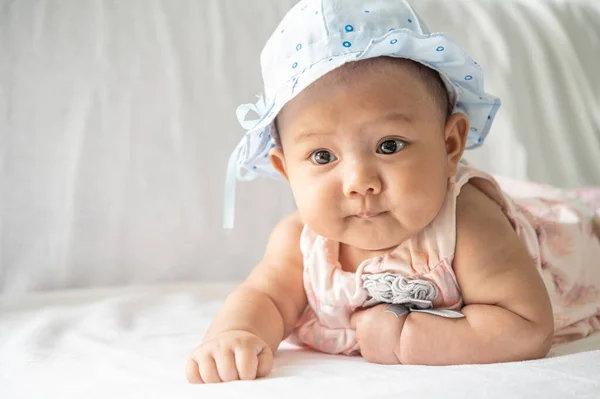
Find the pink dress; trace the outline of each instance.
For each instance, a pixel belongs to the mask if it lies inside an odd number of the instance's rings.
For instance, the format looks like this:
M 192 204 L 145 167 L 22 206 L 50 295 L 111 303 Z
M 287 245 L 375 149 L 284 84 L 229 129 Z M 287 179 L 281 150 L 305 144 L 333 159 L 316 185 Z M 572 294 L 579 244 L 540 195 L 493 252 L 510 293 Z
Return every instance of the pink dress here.
M 456 243 L 456 204 L 461 188 L 469 181 L 500 205 L 518 235 L 526 245 L 533 261 L 542 277 L 551 299 L 555 322 L 555 343 L 582 338 L 600 329 L 600 242 L 593 232 L 592 218 L 600 212 L 600 188 L 565 191 L 528 183 L 493 177 L 462 162 L 459 166 L 456 176 L 449 181 L 445 202 L 436 218 L 416 236 L 404 242 L 387 255 L 364 260 L 355 273 L 343 271 L 339 259 L 339 244 L 316 234 L 305 226 L 301 236 L 300 245 L 304 261 L 304 284 L 308 300 L 308 305 L 287 341 L 300 345 L 305 345 L 326 353 L 351 355 L 360 352 L 354 331 L 350 326 L 350 315 L 369 300 L 369 295 L 363 285 L 363 275 L 388 273 L 431 282 L 437 290 L 437 296 L 433 302 L 433 308 L 459 310 L 463 304 L 461 293 L 452 267 Z

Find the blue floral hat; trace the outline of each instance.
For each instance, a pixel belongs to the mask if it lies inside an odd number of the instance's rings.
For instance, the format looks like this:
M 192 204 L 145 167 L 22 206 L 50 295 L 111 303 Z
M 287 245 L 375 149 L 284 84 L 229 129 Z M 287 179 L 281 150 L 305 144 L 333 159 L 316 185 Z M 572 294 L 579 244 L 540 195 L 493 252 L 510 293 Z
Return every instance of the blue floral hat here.
M 229 161 L 225 197 L 225 228 L 233 228 L 233 222 L 236 180 L 249 181 L 261 177 L 283 179 L 273 168 L 268 157 L 269 150 L 277 145 L 273 139 L 275 128 L 274 120 L 284 105 L 318 79 L 346 63 L 383 56 L 411 59 L 437 71 L 445 84 L 455 113 L 460 112 L 466 114 L 471 125 L 466 148 L 475 148 L 483 144 L 501 103 L 499 99 L 485 92 L 483 73 L 479 65 L 448 36 L 442 33 L 431 33 L 406 0 L 302 0 L 288 12 L 267 42 L 261 54 L 262 73 L 265 87 L 265 96 L 259 96 L 256 104 L 244 104 L 238 107 L 237 116 L 246 133 L 232 154 Z M 258 119 L 246 120 L 247 115 L 252 111 L 258 115 Z

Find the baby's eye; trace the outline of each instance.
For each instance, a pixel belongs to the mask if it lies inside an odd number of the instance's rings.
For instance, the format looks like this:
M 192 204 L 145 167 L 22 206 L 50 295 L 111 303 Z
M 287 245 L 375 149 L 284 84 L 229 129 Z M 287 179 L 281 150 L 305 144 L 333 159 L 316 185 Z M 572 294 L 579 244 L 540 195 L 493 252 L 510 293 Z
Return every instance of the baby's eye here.
M 313 152 L 311 155 L 311 160 L 316 164 L 321 165 L 325 165 L 330 163 L 336 160 L 337 158 L 330 152 L 326 150 L 320 150 Z
M 406 143 L 399 139 L 387 139 L 379 144 L 377 151 L 379 153 L 388 155 L 397 153 L 398 152 L 405 147 Z

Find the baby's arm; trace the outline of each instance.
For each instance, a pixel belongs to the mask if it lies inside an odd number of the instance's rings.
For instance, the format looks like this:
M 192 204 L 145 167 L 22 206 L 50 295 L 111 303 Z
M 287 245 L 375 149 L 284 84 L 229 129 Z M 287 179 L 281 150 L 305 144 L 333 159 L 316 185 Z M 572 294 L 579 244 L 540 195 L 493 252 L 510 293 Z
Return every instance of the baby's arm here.
M 300 236 L 302 228 L 298 215 L 295 213 L 279 223 L 273 231 L 270 237 L 263 260 L 257 265 L 250 275 L 227 299 L 224 305 L 213 321 L 204 340 L 206 340 L 224 331 L 235 330 L 242 330 L 250 332 L 264 339 L 274 352 L 282 340 L 289 335 L 301 313 L 305 309 L 307 301 L 303 285 L 303 264 L 302 257 L 299 247 Z
M 462 319 L 449 319 L 427 314 L 413 312 L 406 318 L 400 338 L 399 361 L 404 364 L 445 365 L 449 364 L 502 362 L 541 358 L 548 354 L 553 334 L 553 317 L 550 301 L 543 282 L 526 249 L 498 205 L 472 185 L 466 184 L 458 199 L 457 210 L 457 247 L 453 265 L 466 306 L 462 310 L 466 317 Z
M 196 383 L 229 381 L 239 379 L 251 379 L 269 374 L 272 364 L 272 355 L 282 340 L 289 335 L 307 304 L 302 278 L 303 268 L 302 256 L 299 247 L 302 224 L 298 215 L 293 214 L 279 223 L 272 233 L 263 259 L 244 282 L 229 296 L 211 324 L 202 344 L 191 355 L 186 369 L 188 380 Z M 266 355 L 269 359 L 261 359 L 261 355 Z

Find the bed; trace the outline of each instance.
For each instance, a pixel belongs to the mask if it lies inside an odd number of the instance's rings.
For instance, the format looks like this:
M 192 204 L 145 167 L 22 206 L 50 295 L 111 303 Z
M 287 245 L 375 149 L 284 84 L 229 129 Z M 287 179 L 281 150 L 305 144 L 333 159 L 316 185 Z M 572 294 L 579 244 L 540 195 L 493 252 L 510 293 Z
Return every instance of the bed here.
M 536 361 L 478 366 L 429 367 L 405 366 L 383 366 L 370 364 L 358 357 L 332 356 L 283 344 L 276 355 L 273 373 L 267 378 L 255 381 L 212 385 L 188 385 L 184 373 L 186 357 L 206 330 L 211 319 L 227 294 L 234 288 L 233 284 L 180 283 L 167 285 L 101 289 L 68 290 L 50 293 L 30 294 L 0 301 L 0 397 L 5 398 L 198 398 L 278 398 L 313 397 L 376 398 L 421 397 L 468 398 L 599 398 L 600 391 L 600 334 L 555 348 L 549 358 Z
M 199 343 L 212 317 L 225 297 L 259 260 L 273 224 L 295 207 L 286 185 L 263 181 L 238 186 L 235 230 L 222 230 L 223 184 L 228 156 L 243 133 L 235 118 L 235 106 L 252 101 L 261 89 L 258 58 L 263 42 L 295 0 L 142 0 L 20 1 L 0 0 L 0 399 L 143 398 L 335 397 L 354 398 L 440 397 L 449 398 L 600 398 L 600 335 L 554 348 L 550 357 L 538 361 L 480 366 L 433 367 L 377 366 L 358 358 L 324 355 L 283 344 L 276 357 L 274 373 L 265 380 L 206 386 L 189 386 L 183 373 L 188 354 Z M 491 173 L 568 188 L 600 185 L 600 78 L 600 2 L 595 0 L 413 0 L 414 6 L 432 29 L 446 31 L 485 68 L 487 89 L 502 98 L 503 104 L 485 147 L 466 155 L 470 162 Z

